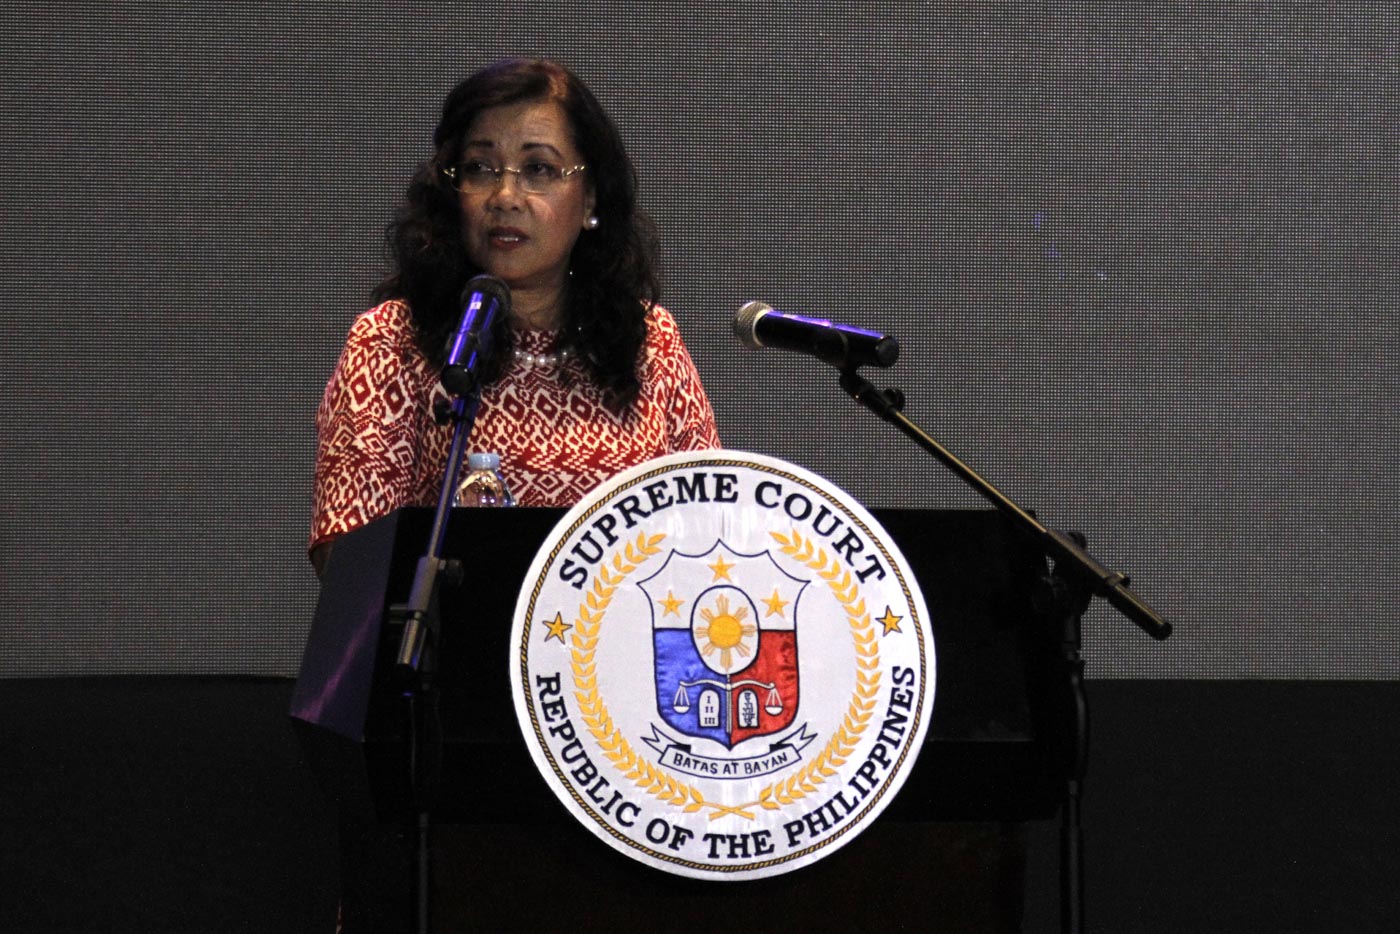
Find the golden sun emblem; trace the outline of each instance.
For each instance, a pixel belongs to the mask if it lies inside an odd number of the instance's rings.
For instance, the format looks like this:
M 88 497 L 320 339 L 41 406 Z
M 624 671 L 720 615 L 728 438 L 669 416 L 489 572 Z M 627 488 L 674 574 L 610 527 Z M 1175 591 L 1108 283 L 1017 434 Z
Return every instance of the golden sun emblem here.
M 729 673 L 747 666 L 748 662 L 736 663 L 735 653 L 745 659 L 750 658 L 758 627 L 753 622 L 745 622 L 749 615 L 748 607 L 740 606 L 731 611 L 729 596 L 720 594 L 715 601 L 713 610 L 708 607 L 701 608 L 698 613 L 704 622 L 694 625 L 694 636 L 703 656 L 708 660 L 718 651 L 718 665 L 713 661 L 707 661 L 707 665 L 722 673 Z

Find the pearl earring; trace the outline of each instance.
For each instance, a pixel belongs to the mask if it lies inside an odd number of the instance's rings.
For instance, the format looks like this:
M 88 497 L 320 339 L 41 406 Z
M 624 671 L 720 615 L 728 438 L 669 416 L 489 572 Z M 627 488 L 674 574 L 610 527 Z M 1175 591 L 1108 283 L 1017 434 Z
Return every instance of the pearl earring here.
M 586 220 L 586 227 L 591 230 L 597 229 L 600 224 L 600 220 L 595 214 Z

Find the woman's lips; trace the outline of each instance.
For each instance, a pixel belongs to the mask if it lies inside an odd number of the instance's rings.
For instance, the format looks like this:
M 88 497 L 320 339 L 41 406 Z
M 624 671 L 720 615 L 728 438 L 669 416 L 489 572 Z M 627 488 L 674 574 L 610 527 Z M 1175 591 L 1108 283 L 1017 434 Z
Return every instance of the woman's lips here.
M 495 227 L 488 230 L 488 237 L 493 247 L 500 249 L 509 249 L 522 245 L 528 238 L 524 232 L 516 228 L 504 227 Z

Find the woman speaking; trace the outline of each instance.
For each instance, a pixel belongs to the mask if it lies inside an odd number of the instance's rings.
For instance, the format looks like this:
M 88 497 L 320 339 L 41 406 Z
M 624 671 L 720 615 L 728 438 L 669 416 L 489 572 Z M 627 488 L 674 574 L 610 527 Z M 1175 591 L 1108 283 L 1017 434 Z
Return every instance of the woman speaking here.
M 636 173 L 614 125 L 587 87 L 563 66 L 548 60 L 507 60 L 474 74 L 449 93 L 433 138 L 434 154 L 416 172 L 387 237 L 391 270 L 375 290 L 379 304 L 357 318 L 320 404 L 310 556 L 321 573 L 335 537 L 405 505 L 433 505 L 441 490 L 452 429 L 434 422 L 434 399 L 447 396 L 439 381 L 448 340 L 460 320 L 462 287 L 475 275 L 489 272 L 511 288 L 510 315 L 496 324 L 495 354 L 483 373 L 484 390 L 468 449 L 500 453 L 502 473 L 521 505 L 568 506 L 618 471 L 669 452 L 718 447 L 713 412 L 673 318 L 657 303 L 656 244 L 651 223 L 636 205 Z

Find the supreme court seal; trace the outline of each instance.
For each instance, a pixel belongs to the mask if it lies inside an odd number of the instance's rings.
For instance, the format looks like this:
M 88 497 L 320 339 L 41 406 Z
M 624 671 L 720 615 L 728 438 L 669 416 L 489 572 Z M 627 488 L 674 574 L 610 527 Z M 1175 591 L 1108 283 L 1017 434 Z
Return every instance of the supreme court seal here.
M 621 473 L 568 512 L 544 543 L 524 583 L 514 618 L 510 672 L 517 715 L 535 763 L 566 808 L 600 838 L 627 855 L 662 870 L 692 877 L 737 880 L 780 874 L 823 858 L 854 837 L 887 806 L 912 767 L 931 718 L 936 662 L 928 614 L 914 575 L 889 537 L 863 508 L 838 488 L 803 469 L 772 458 L 736 452 L 708 451 L 671 455 Z

